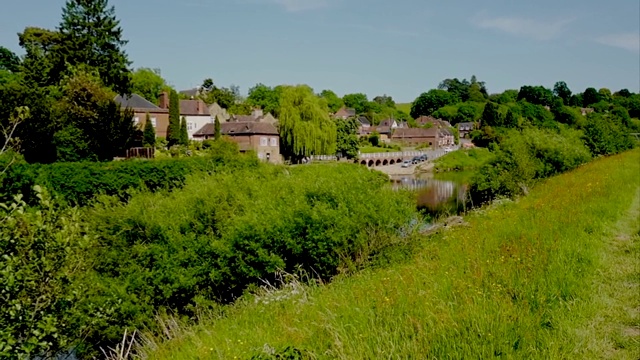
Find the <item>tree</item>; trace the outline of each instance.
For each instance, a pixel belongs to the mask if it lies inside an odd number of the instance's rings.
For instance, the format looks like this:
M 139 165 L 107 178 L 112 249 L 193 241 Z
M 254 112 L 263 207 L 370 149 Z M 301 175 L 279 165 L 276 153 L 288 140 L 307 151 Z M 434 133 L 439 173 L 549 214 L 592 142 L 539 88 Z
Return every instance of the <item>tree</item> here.
M 214 126 L 214 138 L 215 140 L 219 140 L 221 137 L 221 125 L 218 116 L 215 117 Z
M 517 101 L 519 91 L 514 89 L 509 89 L 507 90 L 506 90 L 502 93 L 497 95 L 495 101 L 500 104 L 505 104 L 515 102 Z
M 469 89 L 470 83 L 465 79 L 462 81 L 456 78 L 452 79 L 446 79 L 441 82 L 438 86 L 438 90 L 444 90 L 448 92 L 457 98 L 461 101 L 465 102 L 469 100 Z
M 568 106 L 572 93 L 572 92 L 564 81 L 559 81 L 554 84 L 553 93 L 556 96 L 562 99 L 564 104 Z
M 83 64 L 96 69 L 103 83 L 119 94 L 129 94 L 131 90 L 130 75 L 128 68 L 130 64 L 127 55 L 122 48 L 128 43 L 122 38 L 123 32 L 115 15 L 115 8 L 108 5 L 108 0 L 67 0 L 62 15 L 62 20 L 59 27 L 62 40 L 56 52 L 58 57 L 57 65 L 61 74 L 68 74 L 67 66 L 74 67 Z
M 588 107 L 593 104 L 598 103 L 600 100 L 600 96 L 598 92 L 595 88 L 591 87 L 587 88 L 583 94 L 583 102 L 582 106 L 584 107 Z
M 373 100 L 373 102 L 379 104 L 384 107 L 395 108 L 396 106 L 395 102 L 394 101 L 391 96 L 387 96 L 386 94 L 382 96 L 376 96 Z
M 367 110 L 368 99 L 366 94 L 360 93 L 354 93 L 352 94 L 347 94 L 343 96 L 344 105 L 349 108 L 353 108 L 357 114 L 364 114 Z
M 171 90 L 164 79 L 161 76 L 159 69 L 139 68 L 132 73 L 131 84 L 132 92 L 137 94 L 149 101 L 157 105 L 158 105 L 158 98 L 163 91 L 169 91 Z
M 522 86 L 518 94 L 518 100 L 524 100 L 532 104 L 546 106 L 551 106 L 553 101 L 553 92 L 550 90 L 541 86 Z
M 411 117 L 416 118 L 423 115 L 427 116 L 432 115 L 435 111 L 444 106 L 455 103 L 457 101 L 457 97 L 444 90 L 433 89 L 428 92 L 423 93 L 413 102 L 410 113 Z
M 315 95 L 310 87 L 303 85 L 297 86 L 286 86 L 282 90 L 279 113 L 279 130 L 282 143 L 281 151 L 285 157 L 289 158 L 296 162 L 305 156 L 316 154 L 335 154 L 336 142 L 336 127 L 334 122 L 329 118 L 328 111 L 322 100 Z
M 326 100 L 329 111 L 333 113 L 337 112 L 344 104 L 343 100 L 339 97 L 338 97 L 336 93 L 330 90 L 324 90 L 320 93 L 320 97 L 321 97 Z
M 274 89 L 258 82 L 254 87 L 250 88 L 246 102 L 250 105 L 259 107 L 266 113 L 271 112 L 274 116 L 278 117 L 278 112 L 280 107 L 280 103 L 282 87 L 276 86 Z
M 14 53 L 8 49 L 0 45 L 0 70 L 4 70 L 15 73 L 19 72 L 21 64 L 20 58 Z
M 598 92 L 600 101 L 605 101 L 610 102 L 612 98 L 612 94 L 610 90 L 607 88 L 600 88 Z
M 189 137 L 187 127 L 187 122 L 185 117 L 181 117 L 180 128 L 180 139 L 179 144 L 182 145 L 188 145 L 189 141 Z
M 35 27 L 27 27 L 23 32 L 18 34 L 19 42 L 20 46 L 26 51 L 21 70 L 27 83 L 36 84 L 40 87 L 42 87 L 60 84 L 61 77 L 59 73 L 55 71 L 56 57 L 55 51 L 59 46 L 62 40 L 62 36 L 59 32 Z
M 513 128 L 517 128 L 519 125 L 519 116 L 513 109 L 509 109 L 505 117 L 503 125 L 504 127 Z
M 181 143 L 180 132 L 180 116 L 179 101 L 179 97 L 176 91 L 170 91 L 169 118 L 169 122 L 167 132 L 167 138 L 166 138 L 169 147 Z
M 462 122 L 471 122 L 475 121 L 476 115 L 476 107 L 468 103 L 462 103 L 458 108 L 452 125 Z
M 486 126 L 495 127 L 503 126 L 504 121 L 498 111 L 499 107 L 496 103 L 488 102 L 485 106 L 482 115 L 482 127 Z
M 337 135 L 336 142 L 336 152 L 349 159 L 357 158 L 358 154 L 358 140 L 357 133 L 358 125 L 355 119 L 348 119 L 346 120 L 336 120 L 336 131 Z
M 156 141 L 156 137 L 155 130 L 150 118 L 150 114 L 148 113 L 147 112 L 143 133 L 143 146 L 148 147 L 155 147 Z
M 615 93 L 614 96 L 618 96 L 626 98 L 630 97 L 632 94 L 629 90 L 625 88 L 626 89 L 622 89 Z
M 91 74 L 83 71 L 79 71 L 66 82 L 62 89 L 62 97 L 56 106 L 55 118 L 59 119 L 56 125 L 53 143 L 56 147 L 57 161 L 78 161 L 85 160 L 100 161 L 111 160 L 117 156 L 123 156 L 125 152 L 133 143 L 136 132 L 133 122 L 133 113 L 129 110 L 123 111 L 120 106 L 113 100 L 114 96 L 112 92 L 102 86 L 97 73 Z

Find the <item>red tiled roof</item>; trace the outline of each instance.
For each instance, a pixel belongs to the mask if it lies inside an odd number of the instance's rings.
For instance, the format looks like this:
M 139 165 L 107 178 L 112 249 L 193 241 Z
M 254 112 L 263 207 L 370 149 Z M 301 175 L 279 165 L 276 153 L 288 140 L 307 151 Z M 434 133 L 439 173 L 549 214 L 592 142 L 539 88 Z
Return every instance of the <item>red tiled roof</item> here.
M 438 136 L 439 128 L 431 128 L 427 129 L 421 128 L 397 128 L 394 132 L 392 136 L 394 138 L 411 138 L 430 137 L 434 138 Z
M 279 135 L 277 130 L 271 123 L 263 123 L 251 121 L 252 122 L 226 122 L 220 124 L 221 134 L 230 136 L 239 135 L 252 135 L 256 134 L 271 135 Z M 215 128 L 214 124 L 209 123 L 204 125 L 201 129 L 194 133 L 194 137 L 203 136 L 213 136 L 215 133 Z
M 180 115 L 182 116 L 205 115 L 209 115 L 209 111 L 208 107 L 204 101 L 197 99 L 199 100 L 180 100 Z

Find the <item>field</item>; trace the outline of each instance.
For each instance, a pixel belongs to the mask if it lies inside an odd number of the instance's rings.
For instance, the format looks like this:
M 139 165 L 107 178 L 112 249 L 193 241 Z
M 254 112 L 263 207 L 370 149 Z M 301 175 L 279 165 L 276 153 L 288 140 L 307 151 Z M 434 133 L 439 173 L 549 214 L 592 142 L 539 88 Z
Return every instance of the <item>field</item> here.
M 412 103 L 397 103 L 396 106 L 397 109 L 405 112 L 408 114 L 410 113 L 411 109 Z
M 602 158 L 563 175 L 545 180 L 516 202 L 504 201 L 472 213 L 466 219 L 468 226 L 454 228 L 423 239 L 410 260 L 338 279 L 329 285 L 306 286 L 290 279 L 283 290 L 265 290 L 224 310 L 224 316 L 204 315 L 197 327 L 186 327 L 171 319 L 162 319 L 168 339 L 148 337 L 142 350 L 149 358 L 178 359 L 221 359 L 246 358 L 275 359 L 277 355 L 299 355 L 303 358 L 330 359 L 425 358 L 524 358 L 528 359 L 593 358 L 637 359 L 640 335 L 638 283 L 640 184 L 640 151 L 636 150 L 615 156 Z

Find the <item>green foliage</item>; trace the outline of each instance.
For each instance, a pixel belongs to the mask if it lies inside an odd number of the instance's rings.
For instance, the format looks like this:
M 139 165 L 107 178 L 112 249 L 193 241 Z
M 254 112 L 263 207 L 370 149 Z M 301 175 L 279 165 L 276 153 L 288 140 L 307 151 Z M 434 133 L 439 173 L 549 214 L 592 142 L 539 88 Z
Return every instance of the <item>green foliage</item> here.
M 14 53 L 8 49 L 0 45 L 0 70 L 5 70 L 10 72 L 15 73 L 19 72 L 21 64 L 20 58 Z
M 374 131 L 369 135 L 368 140 L 371 145 L 371 146 L 378 147 L 380 144 L 380 134 Z
M 335 154 L 336 142 L 336 125 L 329 117 L 328 110 L 322 100 L 316 96 L 308 86 L 286 86 L 282 90 L 279 113 L 279 128 L 281 143 L 281 153 L 287 158 L 296 159 L 314 154 Z
M 356 93 L 352 94 L 348 94 L 344 95 L 342 99 L 345 106 L 349 108 L 353 108 L 356 112 L 356 114 L 362 114 L 368 111 L 369 101 L 366 94 L 360 93 Z
M 185 145 L 185 146 L 189 144 L 189 138 L 187 128 L 187 122 L 185 117 L 181 117 L 180 128 L 180 139 L 179 144 L 181 145 Z
M 492 101 L 494 101 L 500 104 L 504 104 L 516 102 L 518 98 L 519 91 L 514 89 L 510 89 L 506 90 L 502 93 L 498 94 Z
M 482 114 L 481 121 L 481 125 L 482 127 L 486 126 L 497 127 L 503 126 L 504 120 L 502 116 L 499 112 L 499 105 L 492 102 L 488 102 L 485 106 Z
M 553 92 L 550 90 L 541 86 L 522 86 L 518 94 L 517 100 L 524 100 L 532 104 L 544 106 L 551 106 L 553 102 Z
M 470 148 L 472 149 L 460 150 L 451 152 L 439 158 L 435 161 L 434 168 L 437 172 L 456 171 L 465 171 L 478 169 L 490 161 L 491 161 L 494 155 L 488 149 L 482 148 Z
M 248 96 L 246 102 L 252 106 L 260 107 L 265 113 L 270 113 L 278 118 L 280 109 L 280 103 L 283 87 L 281 86 L 277 86 L 273 88 L 260 83 L 249 89 Z
M 614 115 L 605 115 L 593 113 L 588 116 L 584 132 L 584 140 L 593 155 L 611 155 L 633 148 L 634 144 L 629 134 L 629 130 L 623 123 L 624 120 Z
M 169 116 L 169 122 L 167 130 L 167 138 L 168 146 L 171 147 L 174 145 L 180 144 L 181 140 L 180 129 L 180 116 L 179 97 L 177 92 L 172 90 L 170 93 Z
M 470 190 L 474 203 L 480 204 L 493 199 L 498 196 L 514 196 L 526 193 L 536 180 L 544 178 L 567 171 L 587 162 L 591 159 L 591 155 L 581 139 L 582 133 L 575 130 L 566 129 L 559 132 L 546 129 L 529 128 L 519 132 L 515 130 L 509 130 L 503 139 L 495 149 L 495 157 L 489 163 L 482 167 L 474 179 Z
M 162 77 L 159 69 L 141 68 L 137 68 L 131 75 L 131 92 L 139 95 L 158 106 L 158 99 L 163 91 L 171 91 L 171 89 Z
M 583 101 L 582 106 L 585 107 L 589 107 L 590 105 L 598 103 L 601 99 L 600 100 L 600 95 L 596 89 L 592 87 L 586 89 L 582 96 L 583 96 Z
M 104 84 L 120 94 L 129 94 L 131 90 L 129 67 L 130 63 L 126 54 L 121 48 L 128 42 L 122 39 L 123 32 L 115 15 L 114 7 L 108 5 L 108 0 L 97 0 L 89 2 L 82 0 L 67 0 L 63 9 L 62 18 L 59 28 L 61 40 L 55 51 L 56 55 L 54 60 L 60 75 L 68 74 L 68 66 L 86 65 L 98 71 L 100 78 Z
M 149 113 L 147 113 L 146 116 L 143 133 L 143 146 L 148 147 L 155 147 L 156 143 L 156 134 L 155 129 L 151 121 Z
M 357 158 L 358 154 L 358 135 L 357 137 L 358 124 L 355 119 L 349 119 L 345 120 L 339 119 L 335 121 L 336 123 L 336 131 L 337 135 L 336 144 L 336 152 L 349 159 Z
M 215 140 L 219 140 L 221 136 L 221 127 L 219 119 L 217 115 L 214 121 L 214 138 Z
M 234 168 L 253 167 L 258 162 L 254 157 L 242 156 L 238 154 L 237 144 L 219 140 L 210 148 L 207 156 L 160 160 L 134 160 L 105 163 L 84 162 L 80 163 L 57 163 L 46 165 L 19 163 L 12 165 L 0 179 L 0 193 L 6 201 L 16 194 L 23 194 L 26 202 L 33 205 L 37 200 L 32 186 L 39 184 L 46 187 L 55 196 L 71 205 L 88 205 L 101 194 L 114 196 L 124 201 L 130 198 L 135 191 L 146 189 L 153 191 L 169 190 L 182 187 L 188 175 L 201 172 L 213 172 L 220 168 Z
M 572 94 L 572 92 L 564 81 L 559 81 L 554 84 L 553 94 L 559 98 L 562 99 L 564 104 L 569 104 Z
M 422 94 L 413 102 L 410 115 L 414 118 L 418 118 L 419 116 L 426 115 L 424 116 L 432 115 L 435 111 L 444 106 L 456 103 L 459 98 L 444 90 L 434 89 Z
M 205 79 L 201 88 L 201 92 L 200 97 L 205 103 L 210 105 L 216 103 L 222 107 L 222 108 L 229 109 L 235 113 L 239 111 L 245 111 L 247 107 L 236 106 L 237 101 L 240 100 L 239 92 L 237 87 L 232 86 L 229 88 L 214 86 L 212 79 Z
M 532 104 L 526 101 L 519 101 L 517 107 L 512 109 L 515 111 L 519 111 L 521 116 L 530 122 L 533 126 L 540 127 L 545 127 L 554 128 L 555 126 L 554 118 L 553 113 L 545 108 L 541 105 Z
M 272 281 L 277 271 L 293 272 L 303 269 L 325 280 L 339 273 L 363 266 L 370 257 L 392 242 L 400 228 L 404 227 L 416 213 L 413 198 L 387 188 L 387 177 L 352 164 L 337 164 L 332 166 L 317 165 L 289 168 L 266 166 L 232 172 L 220 172 L 204 177 L 193 177 L 183 189 L 169 193 L 146 193 L 135 196 L 125 205 L 105 202 L 92 213 L 90 227 L 99 231 L 93 257 L 102 283 L 115 289 L 104 292 L 118 295 L 111 301 L 121 303 L 113 317 L 92 335 L 92 339 L 103 333 L 115 334 L 111 341 L 119 341 L 118 331 L 108 329 L 121 329 L 124 324 L 153 324 L 154 314 L 165 310 L 191 316 L 208 303 L 203 298 L 226 302 L 234 300 L 253 284 L 266 280 Z M 126 292 L 116 290 L 126 285 Z
M 134 115 L 129 111 L 122 111 L 119 105 L 113 101 L 113 94 L 103 88 L 96 77 L 84 71 L 80 71 L 67 81 L 62 90 L 62 96 L 57 105 L 58 121 L 53 142 L 56 148 L 56 160 L 60 161 L 105 160 L 111 160 L 116 156 L 123 156 L 126 149 L 130 147 L 133 143 L 136 131 L 132 120 Z
M 324 90 L 320 93 L 320 97 L 321 97 L 326 100 L 329 111 L 333 113 L 337 112 L 344 104 L 343 100 L 339 97 L 338 97 L 336 93 L 331 90 Z
M 82 234 L 87 231 L 81 227 L 79 214 L 75 209 L 65 210 L 54 204 L 46 193 L 36 186 L 34 192 L 37 199 L 36 208 L 28 209 L 21 196 L 16 196 L 12 202 L 0 204 L 0 289 L 0 300 L 2 307 L 0 314 L 0 358 L 29 359 L 43 356 L 47 358 L 52 357 L 62 350 L 68 350 L 81 335 L 82 326 L 74 326 L 73 321 L 77 313 L 77 304 L 83 295 L 74 279 L 83 274 L 85 262 L 84 253 L 88 238 Z

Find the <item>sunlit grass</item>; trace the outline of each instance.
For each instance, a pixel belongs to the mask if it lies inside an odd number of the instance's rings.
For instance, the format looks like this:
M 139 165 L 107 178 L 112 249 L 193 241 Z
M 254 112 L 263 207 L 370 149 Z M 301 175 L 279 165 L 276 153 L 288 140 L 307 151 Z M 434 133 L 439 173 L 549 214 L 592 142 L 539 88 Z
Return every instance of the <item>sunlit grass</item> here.
M 367 270 L 356 275 L 339 279 L 327 286 L 306 287 L 304 291 L 279 301 L 254 303 L 251 297 L 230 308 L 223 318 L 203 320 L 200 325 L 182 329 L 168 341 L 154 339 L 145 350 L 150 358 L 165 359 L 246 359 L 261 353 L 293 347 L 318 359 L 436 358 L 473 359 L 496 357 L 526 359 L 590 358 L 609 357 L 627 359 L 637 358 L 633 332 L 602 324 L 635 321 L 631 315 L 620 312 L 610 313 L 596 326 L 590 326 L 608 304 L 599 294 L 603 281 L 603 266 L 616 266 L 615 256 L 638 256 L 637 237 L 631 238 L 628 252 L 611 253 L 610 240 L 614 235 L 611 229 L 628 210 L 638 192 L 640 168 L 640 150 L 598 160 L 568 173 L 542 182 L 525 197 L 515 202 L 506 202 L 475 212 L 466 219 L 470 226 L 452 229 L 425 239 L 411 261 L 381 269 Z M 632 287 L 621 292 L 631 301 L 638 301 Z M 630 221 L 624 230 L 638 232 L 638 223 Z M 618 342 L 602 340 L 611 336 L 617 330 Z

